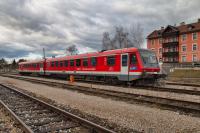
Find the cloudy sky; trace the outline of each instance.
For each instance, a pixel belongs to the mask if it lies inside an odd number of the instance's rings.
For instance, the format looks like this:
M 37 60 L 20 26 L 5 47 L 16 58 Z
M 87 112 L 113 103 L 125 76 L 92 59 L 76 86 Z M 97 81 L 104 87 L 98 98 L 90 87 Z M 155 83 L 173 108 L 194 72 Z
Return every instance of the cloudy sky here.
M 62 55 L 67 46 L 74 44 L 77 46 L 80 52 L 86 52 L 100 50 L 101 48 L 102 33 L 106 31 L 112 32 L 114 26 L 118 26 L 121 25 L 129 27 L 131 24 L 140 23 L 144 30 L 144 37 L 152 31 L 166 25 L 170 24 L 174 25 L 184 21 L 187 23 L 194 22 L 200 17 L 200 1 L 198 0 L 144 0 L 71 0 L 0 0 L 0 58 L 14 59 L 25 58 L 29 59 L 40 58 L 42 54 L 42 48 L 45 48 L 48 56 L 55 55 Z

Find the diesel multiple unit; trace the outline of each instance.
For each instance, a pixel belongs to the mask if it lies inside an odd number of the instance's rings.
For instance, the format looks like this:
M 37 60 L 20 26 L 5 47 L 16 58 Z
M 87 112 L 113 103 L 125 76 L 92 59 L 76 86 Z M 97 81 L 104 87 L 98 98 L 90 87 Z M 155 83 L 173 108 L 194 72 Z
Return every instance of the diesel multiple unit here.
M 137 81 L 141 79 L 155 79 L 159 78 L 159 73 L 160 69 L 155 53 L 151 51 L 146 49 L 130 48 L 126 48 L 124 49 L 120 49 L 89 53 L 69 56 L 55 58 L 51 58 L 34 61 L 21 62 L 19 65 L 19 73 L 23 75 L 28 75 L 34 73 L 40 75 L 52 76 L 56 76 L 69 77 L 71 74 L 78 78 L 102 81 L 113 82 L 119 81 L 132 82 Z

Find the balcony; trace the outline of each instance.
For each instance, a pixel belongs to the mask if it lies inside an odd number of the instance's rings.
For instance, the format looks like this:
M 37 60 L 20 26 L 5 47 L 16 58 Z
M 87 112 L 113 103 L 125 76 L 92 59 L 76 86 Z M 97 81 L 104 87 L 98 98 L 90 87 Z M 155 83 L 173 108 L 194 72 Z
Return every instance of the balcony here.
M 179 56 L 179 52 L 178 51 L 175 51 L 171 52 L 163 52 L 162 56 L 165 57 L 178 57 Z
M 179 45 L 178 41 L 174 41 L 176 42 L 163 42 L 163 46 L 162 44 L 163 48 L 170 47 L 178 46 Z
M 174 61 L 162 61 L 165 63 L 178 63 L 180 61 L 176 61 L 172 60 Z

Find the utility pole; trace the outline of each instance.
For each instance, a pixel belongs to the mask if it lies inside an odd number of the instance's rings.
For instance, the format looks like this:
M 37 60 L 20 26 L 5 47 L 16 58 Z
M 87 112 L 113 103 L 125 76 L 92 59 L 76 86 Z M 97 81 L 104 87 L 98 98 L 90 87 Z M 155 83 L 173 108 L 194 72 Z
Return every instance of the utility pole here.
M 45 71 L 46 69 L 46 59 L 45 52 L 45 48 L 43 48 L 43 56 L 44 62 L 42 66 L 44 67 L 42 68 L 44 72 L 44 75 L 46 75 Z
M 43 59 L 46 59 L 45 52 L 45 48 L 43 48 Z

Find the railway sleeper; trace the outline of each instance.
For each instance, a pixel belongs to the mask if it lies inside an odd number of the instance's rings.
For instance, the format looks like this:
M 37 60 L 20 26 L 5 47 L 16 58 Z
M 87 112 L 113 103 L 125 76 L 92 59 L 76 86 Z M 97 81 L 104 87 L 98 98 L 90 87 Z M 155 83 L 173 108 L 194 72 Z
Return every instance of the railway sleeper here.
M 26 119 L 35 119 L 33 118 L 38 119 L 42 117 L 50 117 L 48 118 L 52 117 L 56 117 L 58 115 L 54 113 L 44 114 L 33 114 L 32 112 L 31 116 L 29 115 L 24 115 L 23 119 L 25 120 Z M 22 114 L 21 117 L 23 116 Z
M 80 125 L 70 122 L 64 122 L 60 123 L 57 123 L 45 125 L 41 127 L 39 127 L 37 131 L 36 129 L 35 132 L 40 133 L 52 132 L 57 131 L 62 131 L 60 130 L 64 131 L 74 128 L 81 126 Z
M 30 110 L 28 111 L 24 111 L 22 112 L 18 111 L 14 112 L 18 115 L 22 115 L 31 114 L 33 113 L 38 114 L 49 113 L 51 111 L 47 110 Z
M 35 126 L 33 127 L 37 126 L 35 127 L 41 126 L 54 122 L 60 122 L 63 120 L 60 118 L 50 118 L 52 119 L 46 118 L 42 118 L 44 119 L 29 120 L 25 121 L 26 124 L 30 126 Z

